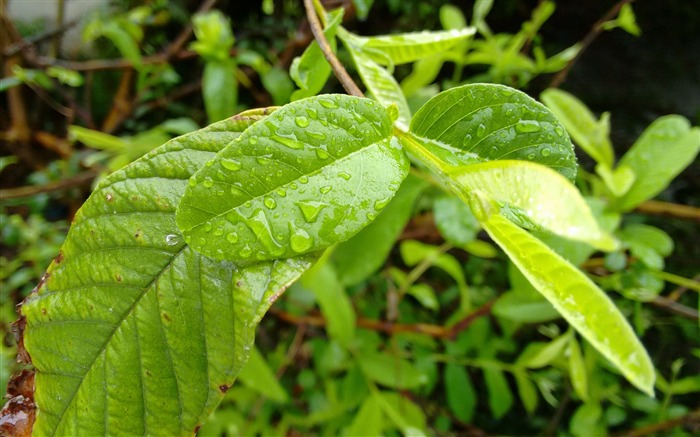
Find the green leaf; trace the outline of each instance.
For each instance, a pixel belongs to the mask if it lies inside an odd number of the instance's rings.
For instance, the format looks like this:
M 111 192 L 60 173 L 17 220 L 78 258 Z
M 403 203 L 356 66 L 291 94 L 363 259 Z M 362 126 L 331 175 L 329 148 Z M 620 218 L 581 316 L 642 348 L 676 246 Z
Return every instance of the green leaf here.
M 497 300 L 492 309 L 493 314 L 499 317 L 523 323 L 540 323 L 558 319 L 560 315 L 552 306 L 548 301 L 544 300 L 541 296 L 537 297 L 530 296 L 529 293 L 524 293 L 517 290 L 512 290 L 505 293 Z
M 351 302 L 331 265 L 324 261 L 301 277 L 301 284 L 313 292 L 323 315 L 327 322 L 326 329 L 329 336 L 345 347 L 349 347 L 355 336 L 355 330 L 356 316 Z
M 613 363 L 632 384 L 649 395 L 653 395 L 654 369 L 647 352 L 624 317 L 606 294 L 602 291 L 584 274 L 551 250 L 546 245 L 498 214 L 482 217 L 477 214 L 486 230 L 493 239 L 506 253 L 537 290 L 545 296 L 567 321 L 603 355 Z
M 600 121 L 596 119 L 589 109 L 581 101 L 571 94 L 558 89 L 548 89 L 541 93 L 541 99 L 545 104 L 559 119 L 571 136 L 574 142 L 596 161 L 610 169 L 614 161 L 614 156 L 609 137 L 609 117 L 602 117 Z
M 411 73 L 403 79 L 400 85 L 404 94 L 409 97 L 415 94 L 421 89 L 433 83 L 437 77 L 444 63 L 444 56 L 441 54 L 437 54 L 419 60 L 415 62 Z
M 253 347 L 250 352 L 250 355 L 247 363 L 240 372 L 238 379 L 244 385 L 253 389 L 263 395 L 267 398 L 279 402 L 288 402 L 288 394 L 280 384 L 277 378 L 260 352 L 257 347 Z
M 441 6 L 439 12 L 440 21 L 444 29 L 461 29 L 467 27 L 467 23 L 465 18 L 461 10 L 456 6 L 450 4 L 446 4 Z
M 378 403 L 387 417 L 401 430 L 404 436 L 417 437 L 425 436 L 426 418 L 422 409 L 405 397 L 396 392 L 374 391 L 372 395 L 376 397 Z
M 510 410 L 513 404 L 513 395 L 502 370 L 494 368 L 483 368 L 484 380 L 488 393 L 488 403 L 492 414 L 495 419 L 499 419 Z
M 471 423 L 474 414 L 477 402 L 477 396 L 469 375 L 464 367 L 449 363 L 445 365 L 443 377 L 444 377 L 444 385 L 448 406 L 456 418 L 466 423 Z
M 363 52 L 356 49 L 352 44 L 346 44 L 351 55 L 354 63 L 363 82 L 372 96 L 384 106 L 388 107 L 394 104 L 398 110 L 398 117 L 397 124 L 403 128 L 407 127 L 411 118 L 411 113 L 406 98 L 401 89 L 394 76 L 368 56 Z
M 544 367 L 548 365 L 553 361 L 561 356 L 569 343 L 572 336 L 564 334 L 548 343 L 536 342 L 529 343 L 523 352 L 516 361 L 516 364 L 532 369 Z
M 355 7 L 357 13 L 357 17 L 360 21 L 364 21 L 367 19 L 369 11 L 374 3 L 374 0 L 352 0 Z
M 393 199 L 379 215 L 375 221 L 371 223 L 351 239 L 338 245 L 333 251 L 332 260 L 336 268 L 341 283 L 345 285 L 353 285 L 367 278 L 384 264 L 394 244 L 411 216 L 414 203 L 427 184 L 423 180 L 409 175 L 404 181 Z
M 504 160 L 456 167 L 448 170 L 447 175 L 458 194 L 464 199 L 468 199 L 471 192 L 478 191 L 488 198 L 496 201 L 508 217 L 521 226 L 553 233 L 573 240 L 585 242 L 603 250 L 613 250 L 618 243 L 600 227 L 587 204 L 573 184 L 560 174 L 544 166 L 529 162 Z
M 597 174 L 601 177 L 606 186 L 615 197 L 622 197 L 632 186 L 635 179 L 635 175 L 631 168 L 624 166 L 619 166 L 613 170 L 606 165 L 598 164 L 595 169 Z
M 362 404 L 349 427 L 346 429 L 344 434 L 348 436 L 358 436 L 365 435 L 370 436 L 377 435 L 381 435 L 384 424 L 384 420 L 381 407 L 376 396 L 369 395 Z
M 314 39 L 301 56 L 295 58 L 292 63 L 290 70 L 290 76 L 300 89 L 296 91 L 292 94 L 292 101 L 297 100 L 318 94 L 323 88 L 331 73 L 331 69 L 322 52 L 317 42 Z M 336 42 L 335 37 L 338 27 L 342 21 L 344 12 L 343 7 L 332 11 L 327 14 L 327 23 L 324 29 L 324 34 L 329 42 L 334 52 L 336 48 Z
M 397 142 L 391 135 L 391 121 L 386 111 L 371 100 L 341 95 L 326 95 L 294 102 L 278 110 L 271 116 L 253 125 L 193 176 L 178 208 L 177 221 L 187 240 L 193 243 L 196 250 L 214 258 L 247 261 L 281 258 L 321 250 L 351 237 L 376 218 L 378 211 L 390 201 L 408 171 L 408 161 Z
M 663 231 L 655 227 L 641 224 L 631 224 L 622 229 L 619 233 L 621 239 L 629 248 L 632 255 L 638 258 L 649 267 L 654 269 L 661 270 L 665 267 L 663 258 L 670 255 L 673 250 L 674 243 L 670 236 Z
M 578 341 L 573 336 L 569 344 L 569 374 L 574 390 L 581 400 L 588 401 L 588 373 Z
M 667 187 L 670 182 L 684 169 L 694 161 L 700 150 L 700 128 L 691 128 L 688 120 L 681 116 L 671 115 L 656 119 L 642 134 L 632 147 L 623 157 L 620 161 L 620 166 L 626 166 L 632 169 L 636 176 L 634 183 L 624 196 L 614 204 L 620 210 L 626 211 L 655 196 Z
M 412 296 L 423 306 L 428 309 L 437 310 L 439 307 L 439 303 L 434 291 L 429 285 L 425 284 L 415 284 L 408 288 L 405 294 Z
M 476 29 L 469 27 L 439 31 L 407 33 L 392 35 L 385 35 L 369 37 L 363 37 L 345 32 L 340 36 L 350 40 L 353 46 L 358 50 L 364 52 L 375 61 L 388 66 L 413 62 L 426 57 L 444 52 L 470 37 L 474 35 Z
M 18 162 L 19 160 L 16 156 L 12 155 L 8 156 L 4 156 L 0 157 L 0 172 L 2 172 L 6 167 L 10 165 Z
M 532 414 L 536 409 L 538 404 L 539 398 L 535 385 L 528 375 L 523 371 L 517 371 L 512 374 L 515 378 L 519 396 L 524 407 L 528 414 Z
M 485 36 L 490 36 L 491 32 L 488 26 L 485 21 L 485 19 L 492 7 L 494 2 L 493 0 L 476 0 L 473 7 L 473 12 L 472 25 L 477 28 L 479 32 Z
M 231 59 L 224 61 L 213 61 L 205 63 L 202 79 L 202 92 L 207 116 L 210 122 L 216 122 L 232 116 L 236 112 L 238 93 L 237 89 L 238 85 L 234 76 L 235 64 Z
M 196 52 L 208 62 L 224 62 L 230 59 L 229 51 L 234 45 L 235 39 L 231 30 L 230 20 L 218 10 L 214 10 L 201 13 L 195 14 L 192 19 L 193 30 L 197 40 L 190 44 L 190 48 Z
M 435 224 L 440 233 L 446 240 L 458 247 L 465 247 L 475 239 L 480 227 L 479 223 L 472 213 L 468 205 L 453 195 L 446 194 L 436 197 L 433 208 Z
M 409 389 L 418 387 L 428 382 L 428 376 L 419 370 L 408 361 L 393 355 L 381 352 L 375 352 L 371 353 L 364 353 L 358 356 L 358 363 L 366 377 L 370 380 L 387 387 L 399 389 Z
M 441 93 L 431 99 L 416 113 L 411 122 L 410 131 L 433 149 L 455 150 L 453 161 L 445 161 L 452 166 L 482 160 L 516 159 L 533 161 L 553 168 L 572 181 L 576 173 L 576 163 L 573 148 L 563 127 L 549 110 L 522 92 L 501 85 L 489 84 L 473 84 L 457 87 Z
M 170 434 L 188 435 L 209 416 L 246 361 L 254 336 L 254 327 L 278 295 L 314 261 L 313 255 L 243 267 L 205 258 L 187 246 L 175 223 L 175 209 L 192 173 L 260 116 L 249 113 L 173 140 L 104 180 L 76 215 L 67 240 L 36 291 L 20 309 L 27 322 L 23 340 L 37 370 L 35 400 L 39 408 L 33 433 L 40 435 Z

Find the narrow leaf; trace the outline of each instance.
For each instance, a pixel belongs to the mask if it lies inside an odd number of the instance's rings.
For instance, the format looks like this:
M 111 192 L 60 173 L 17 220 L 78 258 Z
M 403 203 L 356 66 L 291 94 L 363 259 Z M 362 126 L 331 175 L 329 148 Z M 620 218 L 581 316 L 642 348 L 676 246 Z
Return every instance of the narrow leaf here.
M 499 419 L 510 410 L 513 404 L 513 396 L 510 388 L 502 370 L 494 368 L 484 368 L 483 370 L 485 383 L 488 391 L 488 403 L 492 414 L 495 419 Z
M 235 65 L 232 61 L 228 59 L 224 61 L 212 61 L 205 64 L 202 80 L 202 92 L 208 119 L 211 122 L 216 122 L 224 119 L 230 117 L 235 114 L 237 105 L 237 84 L 234 74 Z
M 399 84 L 391 73 L 377 63 L 363 52 L 354 48 L 352 45 L 348 44 L 348 48 L 352 56 L 353 60 L 363 82 L 374 98 L 386 107 L 394 105 L 398 108 L 398 118 L 397 122 L 400 127 L 406 128 L 410 122 L 411 114 L 408 104 Z
M 531 414 L 536 410 L 539 398 L 535 385 L 525 372 L 517 371 L 513 373 L 515 379 L 520 399 L 526 411 Z
M 248 115 L 227 120 L 172 141 L 105 179 L 78 212 L 65 243 L 42 282 L 21 308 L 27 324 L 23 340 L 36 368 L 35 400 L 39 408 L 33 432 L 37 435 L 73 435 L 148 434 L 189 435 L 208 417 L 245 363 L 253 340 L 255 326 L 274 299 L 314 261 L 313 256 L 263 263 L 243 268 L 203 257 L 187 246 L 175 223 L 175 209 L 192 173 L 260 116 Z
M 384 420 L 382 410 L 376 396 L 368 396 L 362 404 L 349 427 L 345 431 L 345 435 L 350 436 L 355 436 L 366 435 L 370 436 L 375 435 L 381 435 L 384 424 Z
M 288 394 L 280 384 L 267 362 L 256 346 L 251 349 L 248 362 L 241 371 L 238 378 L 242 384 L 255 390 L 269 399 L 279 402 L 286 402 L 288 399 Z
M 495 200 L 513 221 L 528 228 L 547 231 L 574 240 L 585 242 L 603 250 L 613 250 L 617 244 L 613 238 L 601 229 L 587 204 L 573 184 L 560 174 L 544 166 L 529 162 L 505 160 L 462 166 L 449 169 L 447 174 L 460 195 L 466 199 L 471 191 L 478 191 L 490 199 Z
M 551 250 L 546 245 L 498 214 L 492 214 L 487 217 L 477 214 L 487 232 L 504 251 L 538 291 L 546 297 L 570 324 L 604 356 L 612 362 L 633 385 L 648 394 L 653 395 L 654 369 L 647 352 L 624 317 L 606 294 L 601 290 L 583 273 Z
M 367 378 L 377 383 L 391 388 L 402 389 L 406 389 L 415 388 L 428 382 L 428 376 L 419 370 L 406 360 L 386 353 L 364 353 L 358 357 L 358 362 L 363 372 Z
M 477 396 L 469 375 L 464 367 L 451 364 L 446 364 L 443 377 L 448 406 L 454 415 L 460 420 L 466 423 L 470 423 L 474 414 L 477 402 Z
M 387 35 L 368 37 L 363 37 L 352 34 L 352 42 L 359 50 L 379 52 L 383 55 L 374 59 L 387 65 L 392 65 L 413 62 L 426 57 L 446 51 L 462 41 L 474 35 L 476 29 L 469 27 L 440 31 L 407 33 L 392 35 Z
M 586 401 L 588 400 L 588 379 L 587 370 L 580 347 L 576 339 L 574 337 L 569 344 L 569 374 L 574 390 L 581 400 Z
M 616 207 L 622 210 L 628 210 L 657 195 L 684 169 L 695 160 L 700 150 L 700 128 L 691 128 L 688 120 L 681 116 L 671 115 L 657 119 L 646 129 L 632 147 L 623 157 L 620 162 L 620 166 L 626 166 L 632 169 L 636 177 L 632 186 L 622 198 L 617 201 Z
M 279 109 L 271 116 L 253 125 L 193 176 L 178 209 L 177 224 L 197 251 L 216 258 L 242 261 L 263 260 L 294 256 L 323 249 L 354 235 L 375 218 L 382 205 L 388 204 L 408 171 L 408 160 L 395 139 L 391 135 L 391 121 L 386 110 L 370 100 L 341 95 L 327 95 L 297 101 Z
M 450 89 L 430 99 L 414 116 L 410 128 L 412 133 L 434 148 L 459 151 L 451 161 L 445 161 L 451 165 L 459 165 L 481 160 L 513 159 L 531 161 L 551 167 L 572 181 L 576 173 L 576 163 L 573 147 L 563 127 L 548 109 L 525 94 L 506 86 L 491 84 L 472 84 Z

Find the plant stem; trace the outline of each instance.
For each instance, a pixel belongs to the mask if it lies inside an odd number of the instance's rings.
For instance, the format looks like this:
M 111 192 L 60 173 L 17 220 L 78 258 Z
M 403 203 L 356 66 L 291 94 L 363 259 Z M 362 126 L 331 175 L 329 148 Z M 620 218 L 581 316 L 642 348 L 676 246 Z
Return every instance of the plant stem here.
M 95 177 L 97 172 L 89 170 L 67 179 L 64 179 L 42 185 L 35 185 L 13 188 L 4 189 L 0 190 L 0 200 L 4 201 L 8 199 L 27 197 L 38 194 L 48 192 L 63 190 L 80 186 L 90 183 Z
M 313 0 L 304 0 L 304 4 L 306 11 L 308 21 L 314 37 L 318 44 L 326 59 L 329 63 L 334 73 L 348 94 L 359 97 L 364 97 L 364 95 L 335 55 L 325 35 L 317 14 L 314 8 L 314 4 Z
M 658 272 L 654 271 L 653 274 L 664 281 L 672 283 L 700 293 L 700 282 L 677 275 L 671 273 L 660 271 Z
M 690 206 L 654 200 L 649 200 L 636 207 L 634 211 L 645 214 L 667 216 L 700 222 L 700 208 Z

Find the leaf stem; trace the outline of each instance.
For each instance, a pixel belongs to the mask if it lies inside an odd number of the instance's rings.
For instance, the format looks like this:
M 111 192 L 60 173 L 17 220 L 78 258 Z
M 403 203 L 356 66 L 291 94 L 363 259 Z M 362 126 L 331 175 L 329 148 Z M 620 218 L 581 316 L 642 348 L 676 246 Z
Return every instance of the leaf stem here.
M 653 271 L 653 274 L 664 281 L 672 283 L 700 293 L 700 282 L 677 275 L 671 273 L 660 271 Z
M 325 35 L 320 21 L 314 7 L 314 0 L 304 0 L 304 5 L 311 30 L 324 56 L 329 63 L 334 73 L 348 94 L 358 97 L 364 97 L 364 95 L 335 55 Z
M 636 207 L 634 211 L 640 213 L 654 215 L 668 216 L 672 217 L 700 222 L 700 208 L 687 205 L 678 204 L 654 200 L 649 200 Z

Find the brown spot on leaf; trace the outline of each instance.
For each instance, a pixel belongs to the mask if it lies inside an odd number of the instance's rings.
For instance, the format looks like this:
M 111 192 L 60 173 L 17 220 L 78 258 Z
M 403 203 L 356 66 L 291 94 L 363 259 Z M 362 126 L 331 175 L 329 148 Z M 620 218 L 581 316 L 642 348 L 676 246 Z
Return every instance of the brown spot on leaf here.
M 16 321 L 12 323 L 11 328 L 14 336 L 17 343 L 17 361 L 22 364 L 32 364 L 31 358 L 24 345 L 23 339 L 23 335 L 26 325 L 26 319 L 24 316 L 20 316 Z
M 165 321 L 170 322 L 171 322 L 171 319 L 168 313 L 164 312 L 161 315 L 161 316 Z
M 141 229 L 139 229 L 135 232 L 134 236 L 135 238 L 139 238 L 141 235 Z
M 21 437 L 30 437 L 35 417 L 35 413 L 36 409 L 33 396 L 34 392 L 34 371 L 24 370 L 22 372 L 12 377 L 8 383 L 7 396 L 10 398 L 0 412 L 0 435 L 4 436 Z
M 121 282 L 122 280 L 122 276 L 120 274 L 116 274 L 116 280 L 117 282 Z
M 64 257 L 62 252 L 60 250 L 58 254 L 54 261 L 56 264 L 60 264 L 63 261 Z
M 222 393 L 226 393 L 229 390 L 230 386 L 223 384 L 224 385 L 220 385 L 219 388 Z
M 201 427 L 201 425 L 197 425 L 194 429 L 193 434 L 197 434 L 199 430 Z

